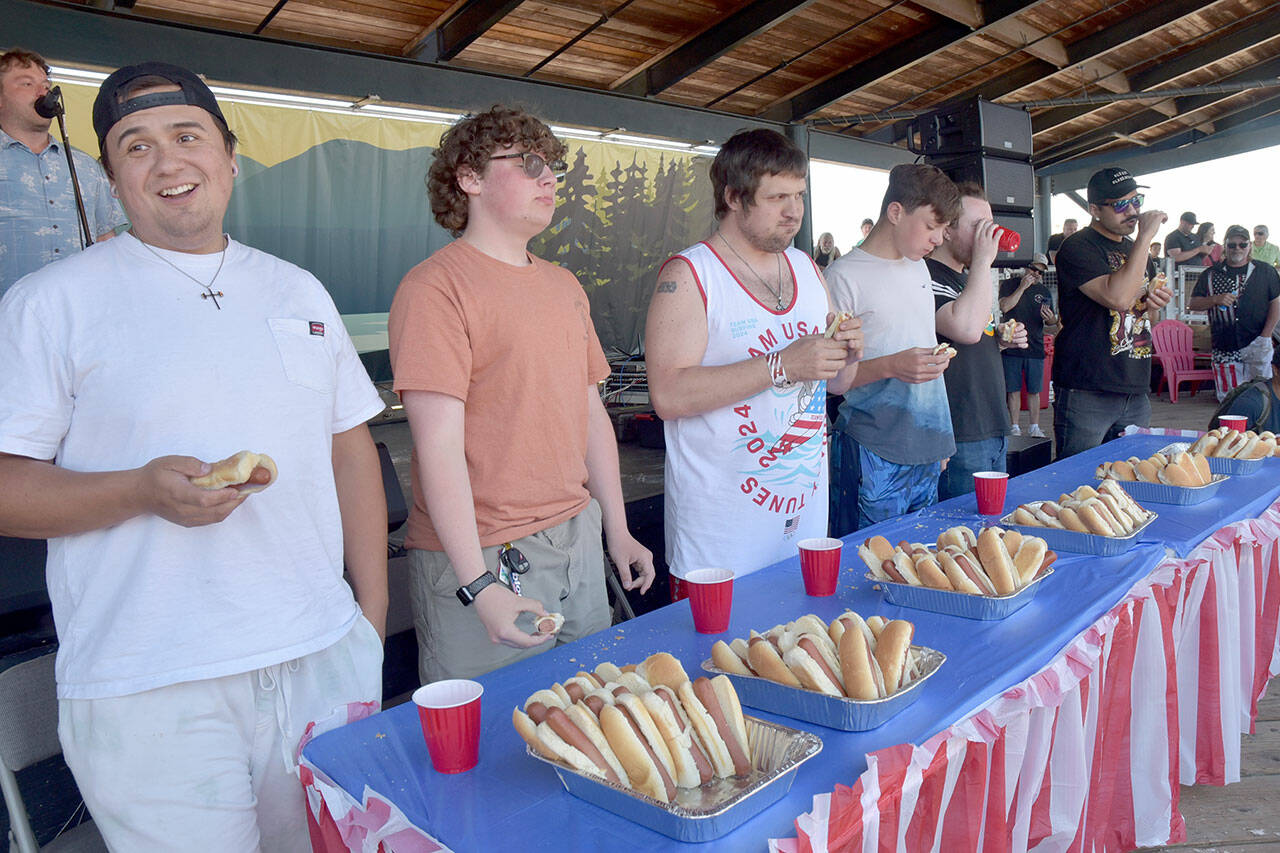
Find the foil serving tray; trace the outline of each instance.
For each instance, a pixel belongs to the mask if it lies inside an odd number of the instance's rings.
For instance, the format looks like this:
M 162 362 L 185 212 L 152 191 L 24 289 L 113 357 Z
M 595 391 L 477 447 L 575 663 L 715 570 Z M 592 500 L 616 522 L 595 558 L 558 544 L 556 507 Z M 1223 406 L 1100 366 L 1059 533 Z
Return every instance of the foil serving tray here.
M 741 675 L 720 670 L 709 657 L 702 662 L 702 669 L 709 673 L 726 675 L 732 682 L 743 705 L 845 731 L 863 731 L 877 728 L 918 699 L 925 683 L 946 660 L 946 655 L 938 650 L 912 645 L 919 659 L 920 673 L 916 679 L 893 695 L 875 700 L 859 700 L 830 696 L 798 687 L 787 686 L 758 676 Z
M 1000 620 L 1025 606 L 1033 599 L 1042 581 L 1054 572 L 1052 565 L 1030 583 L 1013 593 L 1000 596 L 978 595 L 882 580 L 868 572 L 865 577 L 883 590 L 886 601 L 893 604 L 943 614 L 978 620 Z
M 703 842 L 723 836 L 783 797 L 789 790 L 799 766 L 822 751 L 822 741 L 815 734 L 745 715 L 749 756 L 754 770 L 747 776 L 715 779 L 698 788 L 678 788 L 673 802 L 666 804 L 638 792 L 576 770 L 560 762 L 549 759 L 526 745 L 527 754 L 553 767 L 567 791 L 577 797 L 678 841 Z
M 1140 502 L 1151 502 L 1178 505 L 1195 505 L 1208 500 L 1215 496 L 1223 482 L 1231 478 L 1225 474 L 1215 474 L 1209 484 L 1192 487 L 1184 487 L 1161 483 L 1154 483 L 1143 481 L 1129 481 L 1111 478 L 1123 488 L 1131 497 Z
M 1108 537 L 1063 529 L 1035 526 L 1020 525 L 1012 522 L 1012 512 L 999 520 L 1001 526 L 1018 530 L 1023 533 L 1044 539 L 1052 550 L 1088 554 L 1098 556 L 1115 556 L 1126 552 L 1136 545 L 1142 532 L 1157 519 L 1158 515 L 1148 509 L 1149 520 L 1125 537 Z M 1034 501 L 1027 505 L 1035 505 L 1040 502 Z

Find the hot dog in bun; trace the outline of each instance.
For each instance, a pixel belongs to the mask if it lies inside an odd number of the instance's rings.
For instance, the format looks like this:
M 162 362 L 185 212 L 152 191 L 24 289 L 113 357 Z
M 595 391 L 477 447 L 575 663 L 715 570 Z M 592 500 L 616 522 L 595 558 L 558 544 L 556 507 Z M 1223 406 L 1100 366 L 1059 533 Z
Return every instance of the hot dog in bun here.
M 235 486 L 243 493 L 249 494 L 262 491 L 272 484 L 277 476 L 276 464 L 269 456 L 248 451 L 242 451 L 212 464 L 209 474 L 190 478 L 191 483 L 200 488 L 212 490 Z

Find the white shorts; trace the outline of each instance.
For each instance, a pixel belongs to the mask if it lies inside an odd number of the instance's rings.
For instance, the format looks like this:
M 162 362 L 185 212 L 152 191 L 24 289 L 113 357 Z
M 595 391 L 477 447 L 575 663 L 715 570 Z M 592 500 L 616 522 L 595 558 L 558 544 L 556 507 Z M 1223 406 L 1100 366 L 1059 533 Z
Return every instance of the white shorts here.
M 95 823 L 113 851 L 311 851 L 305 803 L 297 769 L 299 743 L 309 723 L 346 715 L 349 703 L 380 703 L 382 646 L 371 624 L 361 616 L 346 636 L 328 648 L 294 660 L 237 675 L 175 684 L 136 694 L 100 699 L 63 699 L 59 701 L 59 734 L 66 758 Z

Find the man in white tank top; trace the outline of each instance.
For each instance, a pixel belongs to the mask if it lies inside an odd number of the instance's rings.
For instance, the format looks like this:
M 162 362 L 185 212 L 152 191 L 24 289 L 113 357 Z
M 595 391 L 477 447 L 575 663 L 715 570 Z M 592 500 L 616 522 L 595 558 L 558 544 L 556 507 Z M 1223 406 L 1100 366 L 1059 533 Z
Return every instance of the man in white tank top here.
M 800 148 L 776 131 L 756 130 L 737 134 L 724 144 L 711 166 L 718 228 L 712 237 L 671 258 L 660 271 L 646 326 L 646 354 L 650 392 L 656 411 L 665 421 L 666 452 L 665 487 L 666 557 L 674 580 L 697 568 L 726 567 L 741 576 L 794 555 L 799 539 L 827 535 L 826 392 L 842 393 L 852 384 L 863 345 L 857 318 L 844 319 L 830 339 L 823 334 L 834 319 L 823 279 L 807 254 L 790 246 L 803 218 L 807 160 Z

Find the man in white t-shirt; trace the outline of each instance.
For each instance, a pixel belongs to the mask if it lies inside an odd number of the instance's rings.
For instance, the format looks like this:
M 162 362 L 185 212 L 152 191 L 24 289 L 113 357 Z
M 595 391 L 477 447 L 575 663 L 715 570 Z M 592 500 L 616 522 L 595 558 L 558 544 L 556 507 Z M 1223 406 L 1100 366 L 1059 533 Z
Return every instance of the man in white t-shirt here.
M 310 850 L 296 757 L 311 722 L 323 728 L 374 712 L 380 701 L 381 636 L 387 604 L 384 500 L 377 455 L 364 422 L 382 408 L 331 300 L 314 277 L 299 268 L 231 240 L 221 230 L 235 175 L 234 138 L 210 90 L 192 72 L 159 62 L 122 68 L 104 80 L 92 112 L 106 172 L 132 223 L 132 231 L 24 277 L 0 301 L 0 534 L 49 539 L 48 583 L 58 635 L 59 733 L 65 756 L 96 823 L 112 850 Z M 192 480 L 210 473 L 210 462 L 245 449 L 273 456 L 279 474 L 259 495 L 235 487 L 198 488 Z M 271 476 L 261 465 L 250 476 L 259 486 Z M 341 577 L 345 561 L 356 594 Z
M 800 148 L 776 131 L 760 129 L 736 134 L 723 145 L 710 167 L 718 228 L 709 239 L 678 254 L 661 269 L 646 323 L 646 354 L 650 392 L 657 413 L 663 418 L 666 442 L 665 503 L 667 560 L 673 577 L 673 599 L 682 595 L 677 580 L 698 567 L 731 566 L 740 576 L 794 555 L 799 539 L 827 535 L 826 392 L 843 393 L 854 379 L 861 350 L 860 322 L 847 318 L 830 339 L 823 335 L 834 316 L 820 272 L 806 254 L 790 246 L 803 218 L 807 160 Z
M 950 357 L 937 349 L 932 281 L 923 257 L 943 242 L 946 227 L 960 214 L 960 196 L 953 182 L 936 167 L 913 163 L 892 169 L 878 222 L 864 243 L 832 264 L 826 273 L 835 307 L 861 317 L 866 343 L 863 361 L 841 408 L 833 440 L 833 502 L 832 535 L 843 536 L 856 529 L 935 503 L 942 463 L 956 451 L 943 375 Z

